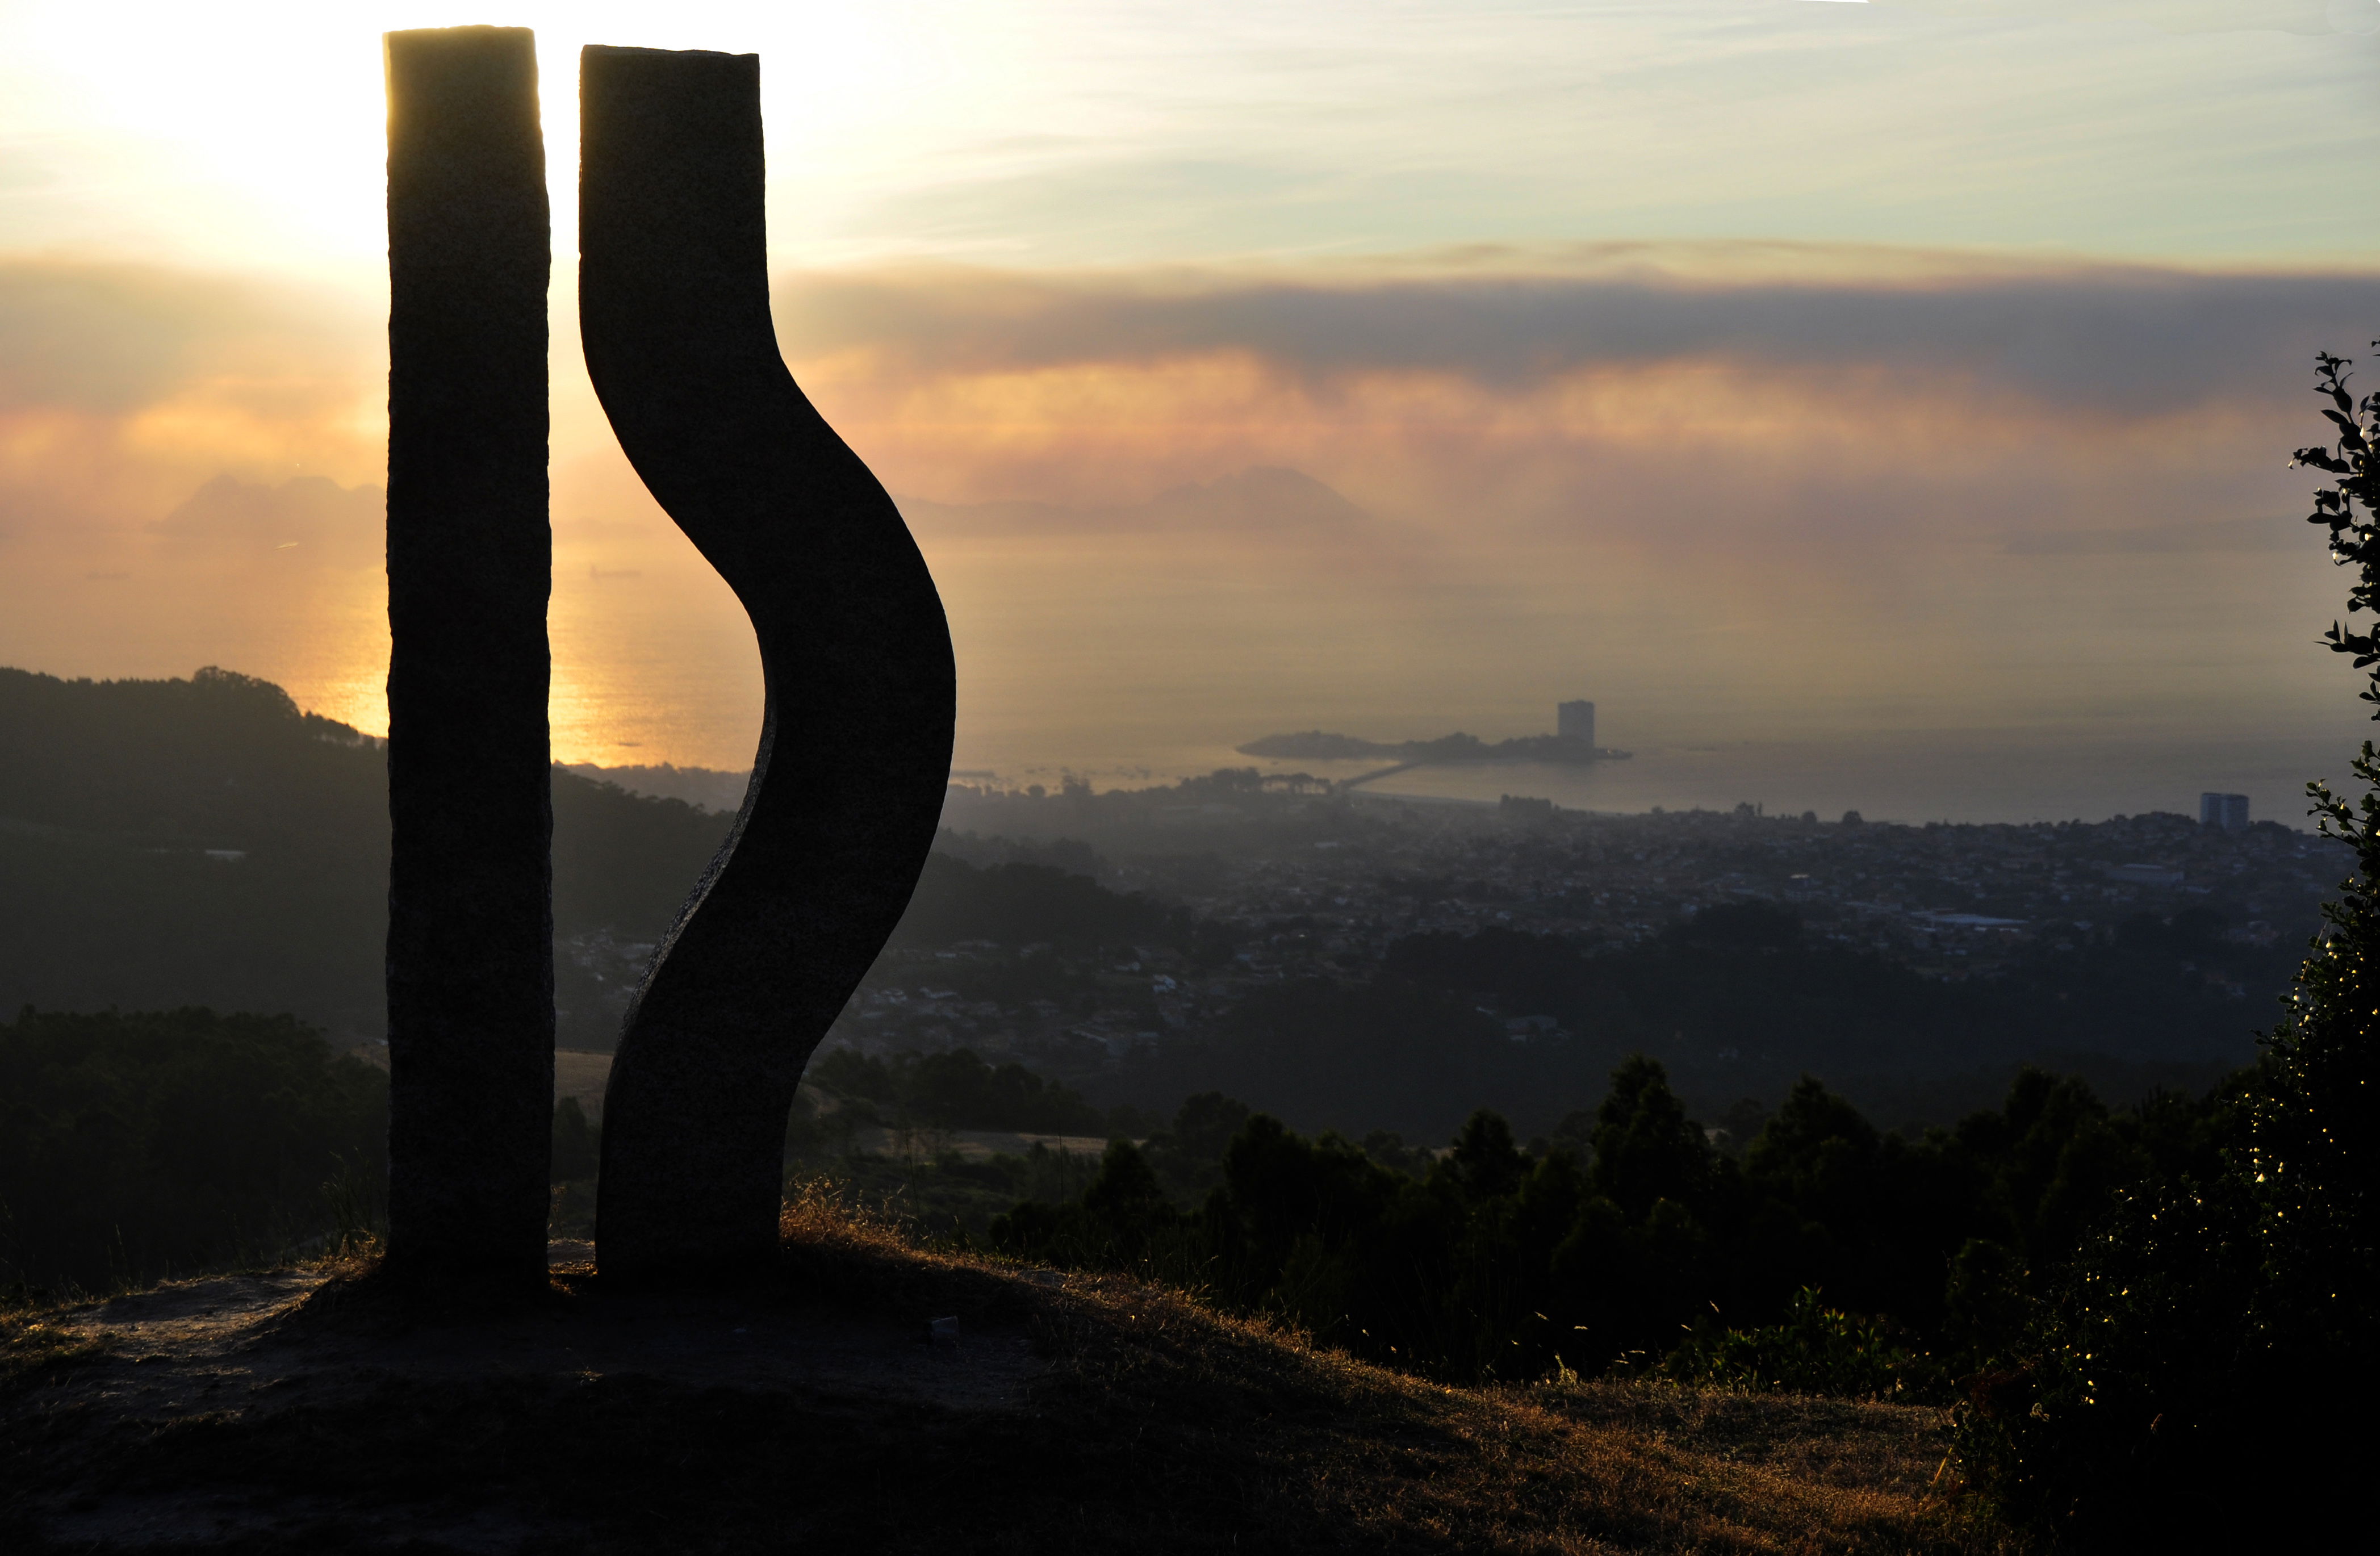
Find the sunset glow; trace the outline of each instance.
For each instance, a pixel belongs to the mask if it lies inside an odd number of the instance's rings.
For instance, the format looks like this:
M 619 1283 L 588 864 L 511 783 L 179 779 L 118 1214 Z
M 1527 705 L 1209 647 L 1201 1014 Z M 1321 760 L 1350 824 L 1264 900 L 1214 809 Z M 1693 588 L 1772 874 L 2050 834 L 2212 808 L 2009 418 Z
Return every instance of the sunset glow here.
M 1791 1 L 1513 7 L 525 6 L 500 19 L 375 7 L 24 6 L 0 17 L 0 662 L 74 676 L 183 675 L 216 663 L 285 683 L 304 705 L 376 731 L 385 724 L 376 488 L 384 477 L 380 37 L 387 28 L 501 19 L 539 30 L 555 233 L 553 707 L 558 758 L 741 767 L 759 705 L 748 626 L 729 594 L 641 491 L 599 414 L 577 359 L 571 304 L 576 49 L 586 41 L 759 51 L 782 342 L 797 378 L 904 503 L 953 618 L 962 677 L 958 764 L 1003 773 L 1194 772 L 1273 727 L 1533 733 L 1557 698 L 1592 693 L 1636 745 L 1991 731 L 2005 742 L 2193 731 L 2250 747 L 2355 734 L 2342 673 L 2308 646 L 2330 619 L 2336 577 L 2293 525 L 2302 479 L 2283 467 L 2313 430 L 2306 369 L 2380 332 L 2380 216 L 2358 188 L 2380 128 L 2362 11 Z

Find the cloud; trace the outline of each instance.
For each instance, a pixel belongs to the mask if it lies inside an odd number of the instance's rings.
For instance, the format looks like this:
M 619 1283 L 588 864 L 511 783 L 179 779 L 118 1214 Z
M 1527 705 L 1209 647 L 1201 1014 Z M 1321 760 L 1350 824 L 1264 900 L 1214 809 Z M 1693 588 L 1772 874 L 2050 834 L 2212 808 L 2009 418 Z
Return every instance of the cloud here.
M 2380 30 L 2380 7 L 2371 0 L 1863 0 L 1865 4 L 1964 19 L 1998 19 L 2023 18 L 2137 22 L 2175 33 L 2252 31 L 2275 31 L 2310 36 L 2341 32 L 2362 33 Z
M 1059 535 L 1101 532 L 1128 534 L 1230 536 L 1314 544 L 1361 545 L 1377 540 L 1378 527 L 1371 515 L 1326 484 L 1296 469 L 1262 466 L 1232 472 L 1207 483 L 1185 483 L 1164 490 L 1146 503 L 1085 508 L 1035 501 L 958 504 L 911 497 L 897 499 L 905 517 L 921 534 L 937 539 L 961 540 L 993 535 Z
M 0 542 L 47 535 L 69 548 L 104 545 L 109 536 L 136 533 L 205 481 L 226 471 L 274 484 L 299 470 L 363 480 L 381 465 L 380 356 L 369 311 L 328 293 L 269 281 L 114 262 L 22 258 L 0 261 Z
M 2313 549 L 2313 539 L 2303 528 L 2275 517 L 2123 529 L 2087 529 L 2013 533 L 2007 537 L 2005 550 L 2010 555 L 2141 555 L 2179 553 L 2308 553 Z
M 789 357 L 818 361 L 859 352 L 881 359 L 885 372 L 916 375 L 1008 372 L 1242 356 L 1316 391 L 1374 373 L 1436 374 L 1515 393 L 1585 371 L 1705 360 L 1797 371 L 1875 372 L 2126 419 L 2165 415 L 2215 399 L 2265 395 L 2296 383 L 2317 346 L 2364 340 L 2380 322 L 2380 274 L 2206 272 L 2126 264 L 2058 264 L 1814 249 L 1743 251 L 1740 278 L 1727 275 L 1730 249 L 1615 247 L 1545 256 L 1534 270 L 1525 252 L 1454 256 L 1435 274 L 1159 272 L 1034 275 L 942 267 L 783 276 L 779 288 L 780 332 Z
M 123 416 L 207 384 L 235 380 L 315 378 L 354 370 L 366 345 L 352 311 L 325 298 L 254 280 L 119 263 L 21 258 L 0 260 L 0 414 L 30 408 Z
M 76 675 L 187 675 L 193 664 L 224 663 L 285 682 L 305 703 L 341 717 L 374 720 L 384 669 L 385 608 L 378 598 L 377 480 L 382 468 L 383 356 L 370 302 L 276 279 L 55 257 L 0 260 L 0 662 Z
M 2319 538 L 2290 519 L 2309 483 L 2287 455 L 2316 432 L 2308 366 L 2317 346 L 2357 352 L 2380 326 L 2380 275 L 2185 269 L 1823 246 L 1718 244 L 1477 249 L 1357 263 L 1038 274 L 925 266 L 780 276 L 782 340 L 801 383 L 908 511 L 941 584 L 960 650 L 970 764 L 1071 760 L 1128 726 L 1136 744 L 1223 750 L 1266 727 L 1536 728 L 1539 703 L 1587 685 L 1646 732 L 2101 717 L 2200 719 L 2219 702 L 2240 727 L 2319 702 L 2303 643 L 2336 613 Z M 309 704 L 374 728 L 386 623 L 376 574 L 379 366 L 364 310 L 278 310 L 269 288 L 97 269 L 60 292 L 87 301 L 18 331 L 55 338 L 16 372 L 0 424 L 0 660 L 70 674 L 157 675 L 215 662 L 285 681 Z M 730 596 L 638 490 L 564 359 L 557 381 L 556 726 L 580 753 L 635 737 L 648 755 L 717 765 L 749 744 L 750 637 Z M 143 318 L 162 319 L 153 363 L 140 359 Z M 104 372 L 73 361 L 75 340 L 96 342 Z
M 1777 243 L 1477 249 L 1357 264 L 1060 274 L 924 267 L 780 277 L 783 342 L 805 388 L 897 492 L 944 585 L 967 679 L 971 749 L 1011 760 L 984 731 L 1039 720 L 1051 750 L 1066 716 L 1143 722 L 1152 748 L 1187 728 L 1301 726 L 1537 728 L 1537 703 L 1592 686 L 1648 733 L 1933 725 L 2318 723 L 2339 705 L 2305 641 L 2335 614 L 2336 577 L 2295 511 L 2309 483 L 2288 454 L 2320 428 L 2309 391 L 2315 348 L 2359 350 L 2380 323 L 2380 275 L 2169 267 Z M 1298 471 L 1366 516 L 1302 528 L 1254 500 L 1227 514 L 1161 493 L 1229 492 L 1251 467 Z
M 2295 505 L 2305 483 L 2283 466 L 2310 430 L 2311 362 L 2317 348 L 2358 350 L 2380 324 L 2380 274 L 2202 270 L 1818 246 L 1716 244 L 1465 251 L 1325 267 L 1038 274 L 941 267 L 782 275 L 776 294 L 784 349 L 812 397 L 936 538 L 1038 531 L 1166 533 L 1184 527 L 1155 509 L 1158 493 L 1260 466 L 1299 470 L 1373 517 L 1372 544 L 1409 547 L 1425 539 L 1482 557 L 1518 543 L 1706 560 L 1784 557 L 1835 578 L 1911 565 L 1954 537 L 1999 548 L 2009 535 L 2210 525 Z M 1214 536 L 1287 533 L 1284 525 L 1208 520 Z

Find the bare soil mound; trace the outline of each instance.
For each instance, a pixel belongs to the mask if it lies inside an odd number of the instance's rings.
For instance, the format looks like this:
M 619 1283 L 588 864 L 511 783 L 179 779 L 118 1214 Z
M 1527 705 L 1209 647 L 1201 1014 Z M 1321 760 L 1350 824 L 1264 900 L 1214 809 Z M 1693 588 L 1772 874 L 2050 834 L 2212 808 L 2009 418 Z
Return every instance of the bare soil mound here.
M 378 1298 L 358 1267 L 325 1266 L 210 1278 L 0 1322 L 0 1546 L 14 1551 L 747 1551 L 832 1542 L 880 1550 L 1318 1549 L 1549 1551 L 1988 1550 L 2002 1542 L 1943 1498 L 1941 1422 L 1934 1411 L 1613 1385 L 1452 1390 L 1363 1365 L 1132 1280 L 1021 1270 L 918 1250 L 813 1203 L 790 1216 L 782 1270 L 767 1282 L 706 1295 L 611 1290 L 565 1256 L 549 1300 L 498 1312 L 434 1312 Z

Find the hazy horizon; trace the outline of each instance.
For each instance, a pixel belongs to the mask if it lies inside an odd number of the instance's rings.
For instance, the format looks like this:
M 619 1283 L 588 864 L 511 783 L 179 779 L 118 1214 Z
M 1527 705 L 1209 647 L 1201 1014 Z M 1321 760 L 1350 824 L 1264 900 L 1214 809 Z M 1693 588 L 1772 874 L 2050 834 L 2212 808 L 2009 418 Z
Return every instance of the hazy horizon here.
M 1125 8 L 1020 8 L 1002 22 L 929 5 L 804 26 L 755 7 L 518 9 L 541 33 L 555 213 L 553 724 L 557 760 L 744 768 L 759 723 L 759 672 L 741 611 L 626 469 L 586 384 L 572 319 L 573 50 L 586 38 L 762 51 L 780 337 L 803 387 L 902 502 L 945 594 L 960 659 L 959 769 L 1118 784 L 1207 771 L 1258 735 L 1318 727 L 1378 738 L 1540 733 L 1560 699 L 1590 697 L 1632 766 L 1528 782 L 1590 808 L 1752 803 L 1910 819 L 2056 819 L 2192 806 L 2201 788 L 2250 792 L 2260 816 L 2301 825 L 2303 779 L 2338 777 L 2367 730 L 2350 668 L 2313 645 L 2344 602 L 2288 454 L 2322 434 L 2310 363 L 2380 335 L 2380 213 L 2337 196 L 2370 164 L 2380 5 L 1893 3 L 1697 0 L 1674 6 L 1220 12 L 1163 23 Z M 34 4 L 0 19 L 0 663 L 67 676 L 183 675 L 209 663 L 276 680 L 311 710 L 382 731 L 379 30 L 440 18 L 252 6 L 99 42 L 85 13 Z M 1402 780 L 1410 787 L 1508 784 L 1494 771 Z

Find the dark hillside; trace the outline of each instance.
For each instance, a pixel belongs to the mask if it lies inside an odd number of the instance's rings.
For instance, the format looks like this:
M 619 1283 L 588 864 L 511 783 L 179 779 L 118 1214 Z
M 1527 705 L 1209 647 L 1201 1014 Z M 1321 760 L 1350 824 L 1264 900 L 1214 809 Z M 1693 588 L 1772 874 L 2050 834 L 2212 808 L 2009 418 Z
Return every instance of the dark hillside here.
M 288 1012 L 349 1040 L 380 1033 L 388 843 L 384 759 L 381 744 L 337 722 L 301 712 L 278 686 L 210 667 L 185 680 L 95 682 L 0 670 L 0 1011 L 182 1007 Z M 552 772 L 558 1019 L 565 1046 L 609 1048 L 627 991 L 723 838 L 730 819 L 676 800 L 639 796 L 558 768 Z M 964 941 L 1097 947 L 1186 933 L 1186 915 L 1107 890 L 1071 868 L 1014 860 L 978 866 L 937 854 L 893 946 L 924 951 Z
M 552 772 L 554 906 L 557 933 L 567 936 L 602 928 L 640 936 L 666 930 L 721 844 L 732 820 L 676 800 L 633 796 L 611 785 L 586 781 L 558 768 Z
M 2120 1100 L 2161 1088 L 2199 1090 L 2253 1056 L 2252 1031 L 2272 1015 L 2204 974 L 2276 954 L 2198 936 L 2188 918 L 2123 923 L 2083 950 L 2042 953 L 1993 981 L 1929 979 L 1897 958 L 1807 933 L 1791 910 L 1757 901 L 1714 909 L 1633 945 L 1502 930 L 1414 935 L 1390 942 L 1378 973 L 1362 982 L 1311 976 L 1257 986 L 1205 1032 L 1135 1055 L 1120 1073 L 1087 1084 L 1094 1100 L 1163 1110 L 1182 1096 L 1219 1089 L 1308 1129 L 1393 1129 L 1411 1138 L 1445 1138 L 1477 1106 L 1498 1109 L 1532 1135 L 1601 1098 L 1605 1076 L 1629 1053 L 1656 1056 L 1711 1123 L 1744 1099 L 1780 1099 L 1803 1074 L 1817 1075 L 1894 1126 L 1947 1122 L 1997 1100 L 2021 1063 L 2084 1071 Z
M 277 686 L 210 668 L 185 681 L 74 681 L 0 669 L 0 1009 L 212 1006 L 295 1012 L 349 1034 L 377 1030 L 387 829 L 381 753 L 349 727 L 301 713 Z
M 2214 893 L 2116 907 L 2095 872 L 2068 883 L 2097 893 L 2097 922 L 2053 923 L 2001 947 L 1971 977 L 1947 954 L 1851 933 L 1826 903 L 1718 902 L 1629 936 L 1580 929 L 1557 893 L 1528 900 L 1484 880 L 1432 888 L 1396 861 L 1427 844 L 1466 870 L 1573 870 L 1582 883 L 1615 886 L 1699 835 L 1762 837 L 1766 822 L 1653 816 L 1558 836 L 1427 817 L 1408 824 L 1294 795 L 1233 787 L 1230 774 L 1140 796 L 1065 792 L 1046 801 L 1052 814 L 1091 824 L 1109 809 L 1198 820 L 1236 796 L 1254 829 L 1198 876 L 1175 854 L 1121 867 L 1084 844 L 945 834 L 888 950 L 838 1034 L 875 1056 L 968 1047 L 1062 1082 L 1097 1104 L 1170 1112 L 1184 1096 L 1219 1089 L 1305 1128 L 1396 1129 L 1411 1138 L 1445 1137 L 1477 1106 L 1498 1108 L 1528 1136 L 1597 1100 L 1612 1065 L 1633 1052 L 1658 1057 L 1705 1118 L 1774 1103 L 1807 1071 L 1896 1126 L 1949 1120 L 1998 1098 L 2020 1061 L 2084 1066 L 2111 1098 L 2136 1097 L 2155 1084 L 2199 1087 L 2247 1057 L 2300 949 L 2278 922 L 2289 896 L 2327 863 L 2287 838 L 2234 840 L 2202 870 Z M 303 714 L 271 684 L 212 669 L 185 681 L 94 683 L 0 669 L 0 1011 L 209 1008 L 291 1013 L 347 1040 L 379 1034 L 387 840 L 382 751 L 346 725 Z M 728 822 L 679 801 L 645 798 L 557 770 L 553 776 L 558 1023 L 565 1047 L 608 1049 L 628 994 Z M 1769 840 L 1797 863 L 1950 847 L 2123 855 L 2113 830 L 1982 837 L 1876 828 L 1808 837 L 1781 821 Z M 1441 900 L 1513 903 L 1521 918 L 1459 932 Z M 1381 865 L 1338 866 L 1328 893 L 1311 873 L 1364 847 L 1385 849 Z M 1571 845 L 1604 849 L 1585 862 L 1554 857 Z M 1155 823 L 1132 836 L 1182 846 Z
M 101 1289 L 273 1253 L 346 1218 L 359 1227 L 381 1197 L 386 1128 L 386 1076 L 290 1018 L 186 1011 L 71 1015 L 30 1013 L 0 1027 L 0 1290 L 62 1286 Z
M 380 1030 L 388 841 L 384 761 L 379 743 L 334 721 L 302 712 L 273 684 L 210 667 L 185 680 L 91 682 L 0 669 L 0 1010 L 188 1006 L 291 1012 L 351 1038 Z M 553 773 L 556 929 L 564 939 L 597 930 L 647 941 L 664 930 L 724 833 L 725 820 L 675 801 L 639 798 L 557 769 Z M 562 1004 L 596 1011 L 601 1003 L 572 985 L 585 971 L 562 956 Z
M 340 855 L 387 829 L 382 762 L 376 744 L 343 723 L 302 712 L 278 686 L 209 666 L 185 681 L 69 681 L 0 668 L 0 817 L 159 848 L 275 850 Z

